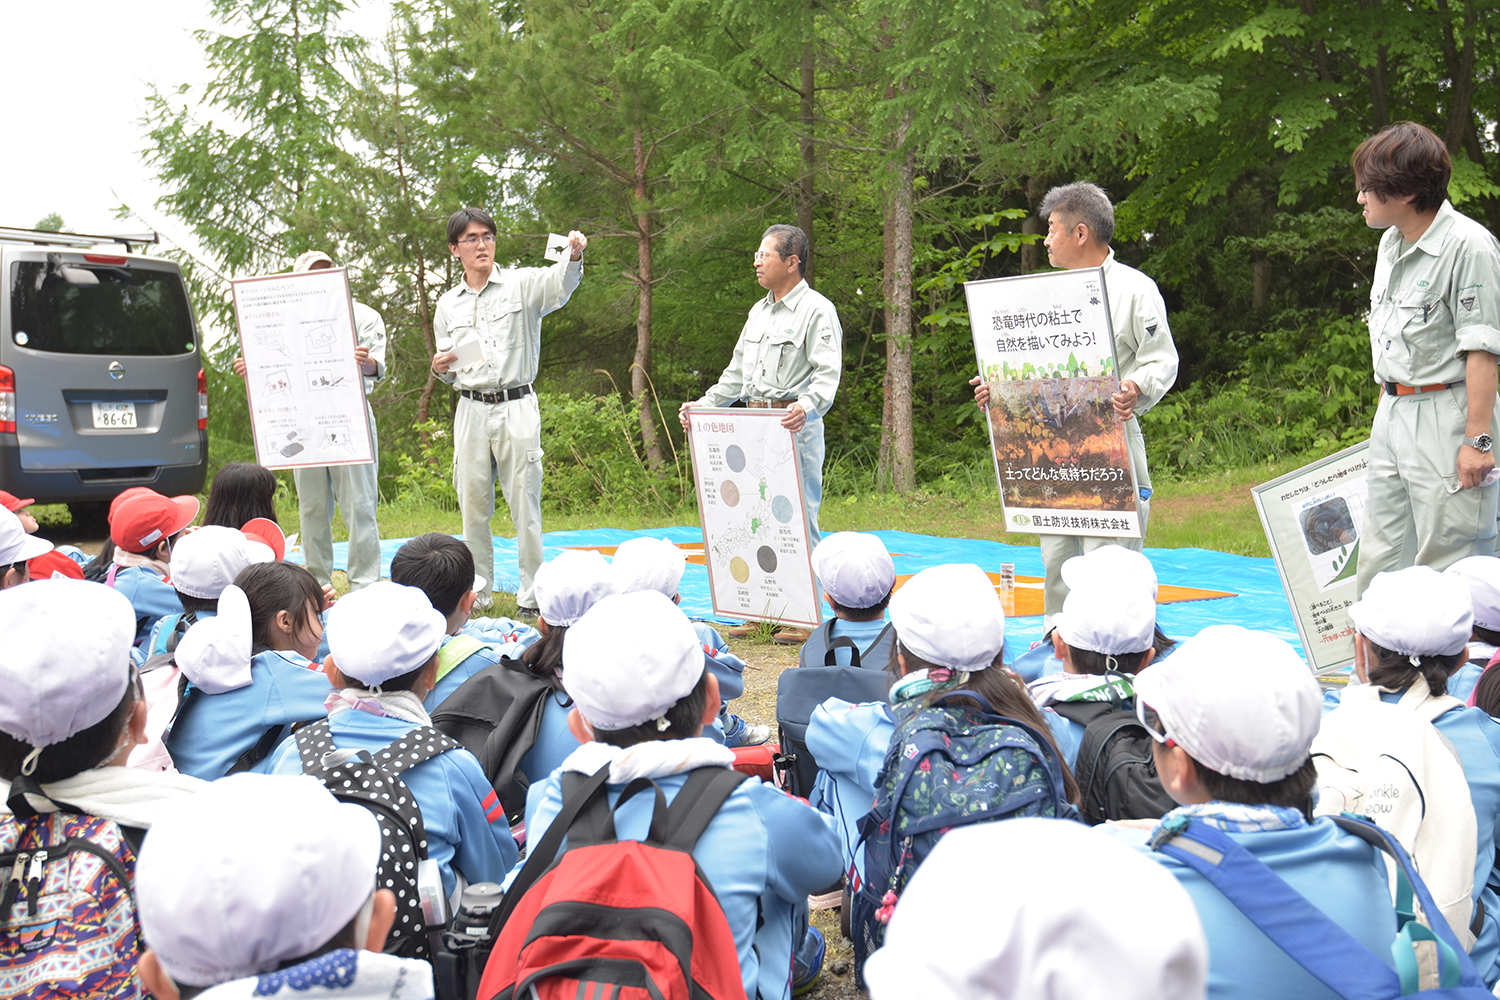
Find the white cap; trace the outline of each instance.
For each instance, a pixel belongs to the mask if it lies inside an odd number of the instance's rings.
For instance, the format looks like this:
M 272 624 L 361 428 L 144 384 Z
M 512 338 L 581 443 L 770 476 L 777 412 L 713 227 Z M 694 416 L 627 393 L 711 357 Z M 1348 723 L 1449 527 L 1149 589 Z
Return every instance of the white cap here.
M 548 625 L 565 627 L 575 624 L 601 598 L 617 592 L 617 578 L 612 574 L 610 566 L 599 552 L 590 550 L 567 550 L 537 569 L 534 580 L 534 587 L 540 615 Z
M 1473 605 L 1467 583 L 1455 575 L 1441 573 L 1427 566 L 1413 566 L 1398 571 L 1377 573 L 1359 600 L 1347 609 L 1357 632 L 1381 646 L 1403 656 L 1454 655 L 1464 650 L 1472 634 L 1474 619 Z
M 140 853 L 136 871 L 136 894 L 143 935 L 167 974 L 179 985 L 202 987 L 269 972 L 288 959 L 300 958 L 323 946 L 353 920 L 375 889 L 382 835 L 374 815 L 361 805 L 340 803 L 317 779 L 307 776 L 278 776 L 244 773 L 218 779 L 193 795 L 176 800 L 153 825 Z
M 616 593 L 631 593 L 644 590 L 654 590 L 670 598 L 677 597 L 686 563 L 686 553 L 669 540 L 650 537 L 639 537 L 627 540 L 618 546 L 612 560 L 611 569 L 615 579 Z
M 176 651 L 175 660 L 183 675 L 207 694 L 219 694 L 245 687 L 251 682 L 252 618 L 247 596 L 239 587 L 230 584 L 219 595 L 216 615 L 196 622 L 182 637 Z
M 1144 590 L 1128 586 L 1111 586 L 1095 580 L 1069 591 L 1062 611 L 1053 616 L 1053 624 L 1069 647 L 1112 655 L 1142 652 L 1153 645 L 1157 606 Z
M 276 557 L 271 548 L 248 537 L 240 530 L 217 525 L 208 525 L 183 535 L 172 550 L 169 567 L 173 587 L 181 593 L 200 599 L 217 599 L 228 585 L 249 565 L 274 561 Z
M 1135 586 L 1148 593 L 1154 602 L 1158 594 L 1158 578 L 1150 561 L 1143 553 L 1119 544 L 1106 544 L 1094 549 L 1083 555 L 1071 557 L 1063 562 L 1060 572 L 1064 583 L 1070 588 L 1077 588 L 1101 581 L 1111 586 Z
M 322 251 L 312 250 L 303 253 L 295 261 L 292 269 L 295 274 L 311 270 L 316 263 L 323 262 L 332 267 L 334 263 L 331 257 Z
M 134 611 L 125 595 L 98 583 L 55 578 L 32 582 L 0 593 L 0 692 L 0 730 L 34 748 L 46 748 L 103 721 L 120 704 L 131 678 L 131 649 L 136 632 Z
M 894 587 L 896 574 L 892 558 L 881 540 L 873 534 L 861 532 L 837 532 L 823 537 L 812 553 L 812 568 L 824 590 L 840 606 L 853 609 L 871 608 L 883 601 Z
M 563 686 L 592 728 L 608 731 L 621 730 L 663 717 L 667 710 L 693 691 L 705 671 L 704 651 L 689 620 L 672 601 L 654 590 L 604 597 L 566 632 L 563 650 Z
M 1460 579 L 1468 589 L 1473 607 L 1473 626 L 1500 632 L 1500 559 L 1493 556 L 1472 556 L 1460 560 L 1447 568 L 1444 574 Z
M 1166 734 L 1202 765 L 1223 775 L 1264 784 L 1282 780 L 1304 764 L 1321 721 L 1321 692 L 1311 672 L 1292 646 L 1275 636 L 1234 625 L 1211 626 L 1181 643 L 1168 658 L 1135 676 L 1135 695 L 1158 714 Z
M 327 613 L 328 651 L 341 674 L 368 687 L 378 687 L 386 681 L 422 668 L 436 655 L 447 632 L 446 618 L 434 608 L 425 591 L 382 579 L 338 600 Z
M 15 563 L 24 562 L 50 551 L 54 548 L 53 544 L 34 535 L 28 534 L 16 514 L 0 506 L 0 566 L 8 566 Z
M 1020 818 L 955 828 L 937 843 L 902 893 L 886 931 L 885 946 L 870 956 L 865 971 L 873 1000 L 1200 1000 L 1205 996 L 1209 949 L 1192 898 L 1164 867 L 1110 835 L 1064 819 Z M 973 906 L 974 886 L 999 859 L 1017 859 L 1006 867 L 1005 887 Z
M 976 564 L 947 564 L 926 569 L 912 576 L 892 597 L 888 611 L 901 646 L 934 665 L 970 672 L 987 669 L 1001 652 L 1004 641 L 1004 610 L 993 583 Z

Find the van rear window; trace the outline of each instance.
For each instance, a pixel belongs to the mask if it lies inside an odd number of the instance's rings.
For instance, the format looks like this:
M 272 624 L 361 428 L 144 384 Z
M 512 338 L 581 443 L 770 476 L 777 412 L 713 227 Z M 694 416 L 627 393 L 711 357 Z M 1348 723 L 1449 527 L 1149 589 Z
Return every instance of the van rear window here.
M 24 261 L 13 264 L 11 290 L 11 338 L 14 343 L 36 351 L 92 355 L 153 356 L 186 354 L 194 349 L 194 335 L 189 306 L 180 275 L 171 271 L 124 267 L 68 265 L 68 273 L 45 261 Z

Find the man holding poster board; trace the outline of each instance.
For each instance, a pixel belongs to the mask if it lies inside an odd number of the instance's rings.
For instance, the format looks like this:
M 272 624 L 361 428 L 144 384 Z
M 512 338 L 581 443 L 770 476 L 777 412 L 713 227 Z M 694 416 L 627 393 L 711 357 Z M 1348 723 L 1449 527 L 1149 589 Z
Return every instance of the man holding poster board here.
M 1112 330 L 1118 389 L 1112 396 L 1113 411 L 1124 424 L 1129 461 L 1138 493 L 1139 532 L 1137 537 L 1091 535 L 1080 529 L 1072 533 L 1040 533 L 1041 549 L 1045 570 L 1044 602 L 1048 622 L 1061 609 L 1068 590 L 1061 577 L 1061 566 L 1067 559 L 1106 544 L 1119 544 L 1139 550 L 1143 548 L 1151 490 L 1144 440 L 1136 417 L 1157 403 L 1174 384 L 1178 368 L 1178 355 L 1167 322 L 1165 306 L 1152 278 L 1117 261 L 1109 244 L 1114 232 L 1114 211 L 1105 192 L 1093 183 L 1078 182 L 1053 188 L 1045 197 L 1039 214 L 1049 221 L 1045 244 L 1051 265 L 1068 270 L 1102 268 Z M 991 396 L 987 378 L 974 378 L 977 405 L 987 410 Z M 971 320 L 979 337 L 979 329 L 971 307 Z

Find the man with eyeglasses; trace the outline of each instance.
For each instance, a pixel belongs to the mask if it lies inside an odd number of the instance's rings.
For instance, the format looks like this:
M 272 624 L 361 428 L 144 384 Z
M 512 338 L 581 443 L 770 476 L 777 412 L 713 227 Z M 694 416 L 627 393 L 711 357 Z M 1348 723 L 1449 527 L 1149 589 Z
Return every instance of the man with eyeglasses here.
M 742 399 L 749 408 L 773 408 L 785 411 L 780 423 L 796 434 L 804 504 L 812 546 L 820 540 L 817 517 L 822 491 L 822 471 L 825 449 L 823 419 L 833 401 L 841 374 L 842 330 L 834 305 L 804 282 L 810 242 L 799 227 L 780 224 L 769 226 L 754 257 L 757 280 L 769 293 L 751 309 L 728 367 L 700 399 L 684 402 L 678 414 L 685 430 L 689 429 L 688 408 L 730 405 Z M 800 644 L 808 637 L 804 630 L 784 628 L 774 638 L 782 644 Z
M 494 553 L 491 528 L 497 477 L 516 530 L 520 584 L 516 596 L 520 617 L 531 619 L 538 615 L 533 580 L 543 554 L 540 500 L 542 476 L 539 408 L 533 385 L 539 365 L 541 318 L 565 305 L 582 278 L 581 259 L 588 239 L 576 229 L 568 234 L 570 256 L 547 268 L 499 268 L 494 263 L 495 223 L 485 211 L 470 207 L 455 212 L 446 225 L 450 251 L 464 265 L 464 279 L 439 299 L 433 323 L 435 342 L 452 341 L 432 357 L 432 373 L 461 392 L 454 420 L 454 480 L 462 515 L 464 539 L 486 584 L 476 603 L 482 607 L 492 604 Z M 458 351 L 478 344 L 482 357 L 457 369 Z

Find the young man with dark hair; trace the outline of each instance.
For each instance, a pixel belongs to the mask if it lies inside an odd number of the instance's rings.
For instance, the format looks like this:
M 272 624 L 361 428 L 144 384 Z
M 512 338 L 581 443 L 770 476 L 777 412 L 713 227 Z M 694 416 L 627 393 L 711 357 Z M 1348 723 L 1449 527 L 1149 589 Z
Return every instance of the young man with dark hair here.
M 460 392 L 454 423 L 454 480 L 462 513 L 464 540 L 473 554 L 476 571 L 486 582 L 478 600 L 481 607 L 489 606 L 495 574 L 492 527 L 497 476 L 516 530 L 520 584 L 516 596 L 522 618 L 536 617 L 534 575 L 543 558 L 540 498 L 542 477 L 539 407 L 533 385 L 538 373 L 542 317 L 563 307 L 582 279 L 581 259 L 588 240 L 576 229 L 567 235 L 571 254 L 548 268 L 499 268 L 494 259 L 496 232 L 495 220 L 478 208 L 464 208 L 453 214 L 446 226 L 450 251 L 462 263 L 465 278 L 439 299 L 434 318 L 434 337 L 440 346 L 430 365 L 434 375 Z M 482 359 L 455 369 L 458 348 L 478 344 Z
M 1442 140 L 1421 125 L 1401 121 L 1362 142 L 1351 158 L 1358 198 L 1367 226 L 1383 230 L 1372 284 L 1369 323 L 1375 378 L 1383 389 L 1371 433 L 1366 508 L 1356 580 L 1361 595 L 1377 573 L 1419 564 L 1441 570 L 1468 556 L 1492 554 L 1496 541 L 1497 486 L 1489 478 L 1495 464 L 1497 356 L 1500 352 L 1500 242 L 1482 225 L 1457 212 L 1446 198 L 1452 163 Z
M 1049 224 L 1044 243 L 1052 266 L 1064 269 L 1102 268 L 1105 277 L 1119 371 L 1118 391 L 1112 397 L 1115 413 L 1125 426 L 1128 452 L 1139 490 L 1138 507 L 1144 536 L 1137 539 L 1112 537 L 1042 534 L 1041 549 L 1045 572 L 1044 603 L 1046 618 L 1043 631 L 1050 631 L 1051 617 L 1061 610 L 1069 588 L 1060 571 L 1066 560 L 1112 543 L 1141 551 L 1150 510 L 1151 481 L 1143 435 L 1137 418 L 1159 402 L 1175 382 L 1179 361 L 1160 292 L 1151 277 L 1118 261 L 1109 243 L 1114 233 L 1114 209 L 1105 191 L 1092 183 L 1076 182 L 1050 189 L 1037 213 Z M 977 405 L 986 410 L 990 394 L 988 385 L 977 376 L 972 379 Z
M 781 424 L 796 435 L 805 511 L 812 545 L 820 540 L 817 517 L 822 495 L 822 474 L 825 449 L 823 420 L 837 391 L 842 365 L 842 330 L 834 304 L 806 283 L 805 274 L 810 250 L 807 235 L 798 227 L 778 224 L 768 228 L 753 256 L 757 281 L 768 293 L 753 306 L 739 337 L 731 361 L 718 380 L 699 399 L 684 401 L 678 414 L 685 431 L 690 427 L 687 411 L 692 407 L 730 406 L 742 398 L 748 407 L 783 410 Z M 790 645 L 806 641 L 807 630 L 785 629 Z M 733 637 L 749 633 L 732 628 L 727 633 Z

